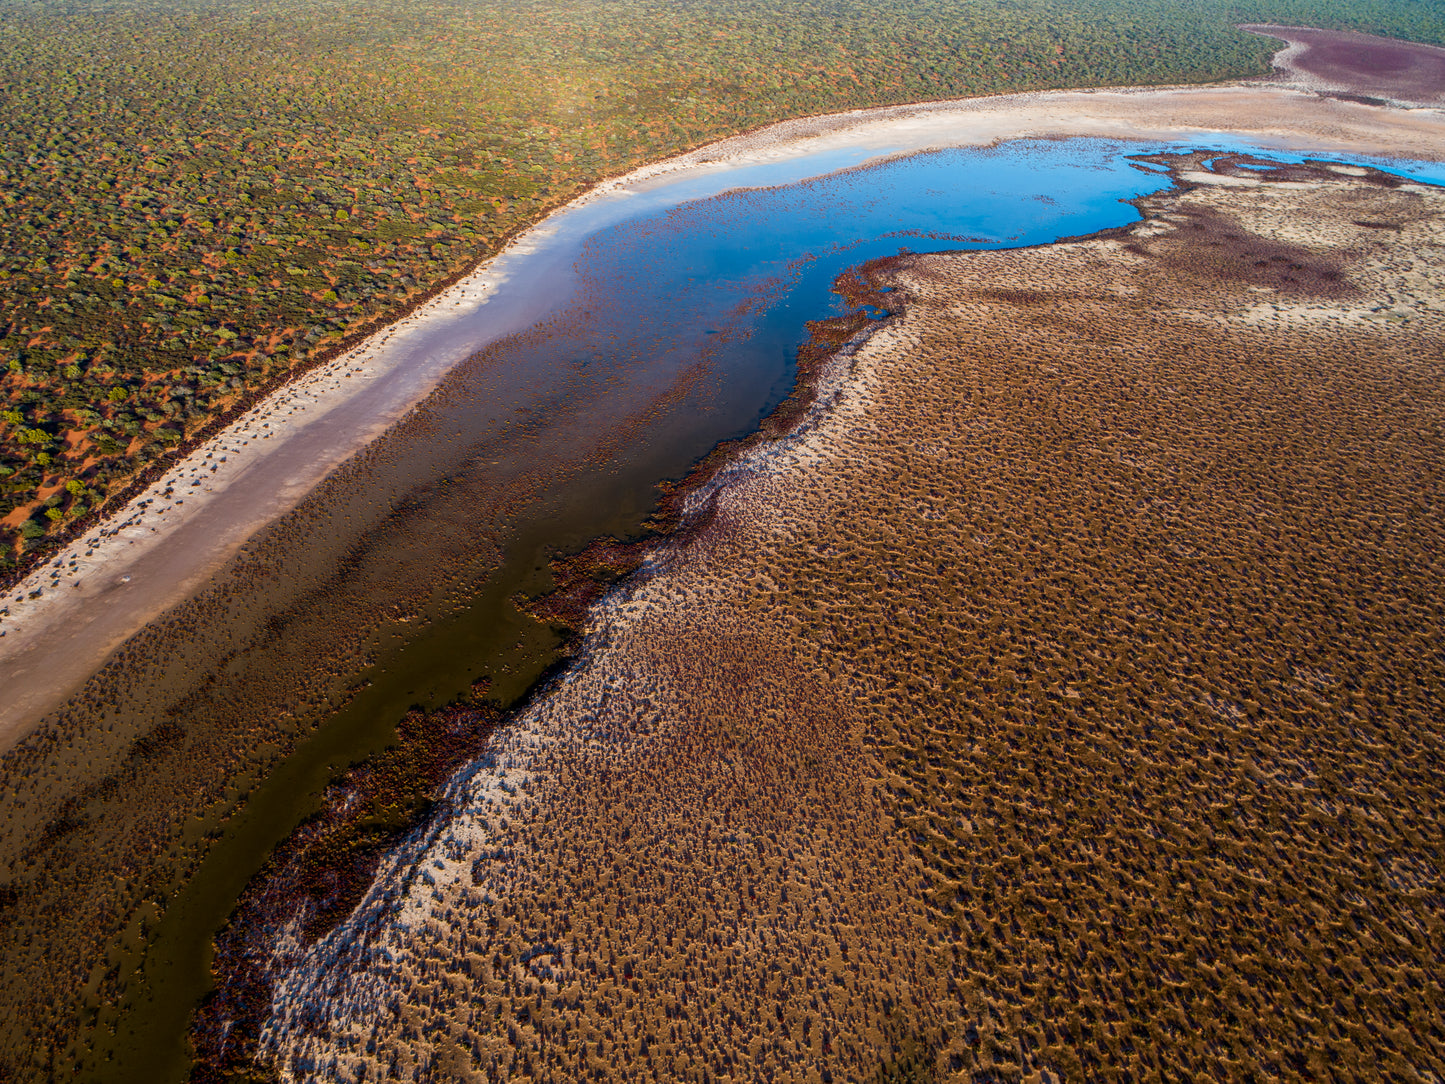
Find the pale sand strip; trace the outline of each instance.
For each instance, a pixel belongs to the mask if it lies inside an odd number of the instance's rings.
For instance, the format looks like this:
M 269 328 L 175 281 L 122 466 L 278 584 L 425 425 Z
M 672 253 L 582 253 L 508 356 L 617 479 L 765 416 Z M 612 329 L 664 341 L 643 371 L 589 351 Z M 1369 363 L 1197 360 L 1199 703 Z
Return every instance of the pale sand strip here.
M 457 285 L 337 360 L 285 386 L 180 463 L 106 524 L 60 554 L 7 595 L 0 610 L 0 682 L 8 693 L 0 704 L 0 751 L 14 744 L 77 689 L 125 639 L 190 595 L 259 528 L 289 511 L 339 464 L 375 439 L 423 399 L 446 372 L 484 342 L 447 340 L 494 295 L 498 283 L 523 268 L 554 231 L 558 216 L 601 200 L 622 200 L 686 178 L 718 174 L 720 191 L 728 170 L 844 148 L 876 149 L 885 153 L 949 146 L 974 146 L 1030 136 L 1184 140 L 1198 133 L 1221 133 L 1284 149 L 1431 159 L 1445 158 L 1445 110 L 1384 110 L 1259 84 L 1233 84 L 1208 87 L 1064 91 L 883 108 L 792 121 L 706 147 L 602 184 L 524 235 Z M 527 314 L 512 310 L 489 326 L 488 339 L 513 331 Z

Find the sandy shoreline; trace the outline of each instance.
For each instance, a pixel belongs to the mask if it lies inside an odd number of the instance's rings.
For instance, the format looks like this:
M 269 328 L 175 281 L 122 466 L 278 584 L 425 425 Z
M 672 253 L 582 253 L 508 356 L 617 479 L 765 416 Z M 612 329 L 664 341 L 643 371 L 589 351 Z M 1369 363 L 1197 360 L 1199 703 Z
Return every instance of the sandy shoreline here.
M 1036 137 L 1186 140 L 1198 133 L 1227 133 L 1280 149 L 1431 159 L 1445 158 L 1445 110 L 1388 110 L 1257 83 L 1206 87 L 1063 91 L 864 110 L 792 121 L 699 149 L 603 183 L 522 235 L 495 258 L 397 323 L 382 329 L 356 348 L 280 389 L 189 455 L 118 513 L 14 587 L 0 605 L 0 674 L 9 694 L 0 709 L 0 750 L 12 746 L 84 683 L 120 643 L 196 590 L 260 528 L 291 509 L 338 465 L 370 443 L 421 401 L 453 366 L 484 344 L 447 338 L 486 306 L 509 276 L 527 267 L 557 230 L 559 217 L 602 201 L 624 201 L 686 178 L 724 177 L 732 170 L 844 148 L 877 149 L 880 154 Z M 530 323 L 530 310 L 508 311 L 487 328 L 493 339 Z

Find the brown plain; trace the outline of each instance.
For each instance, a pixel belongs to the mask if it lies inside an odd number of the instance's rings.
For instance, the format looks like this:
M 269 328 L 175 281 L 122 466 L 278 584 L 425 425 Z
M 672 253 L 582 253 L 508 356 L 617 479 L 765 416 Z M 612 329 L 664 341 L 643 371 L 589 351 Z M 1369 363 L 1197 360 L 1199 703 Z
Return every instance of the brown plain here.
M 867 270 L 907 303 L 851 360 L 831 409 L 757 461 L 750 476 L 722 491 L 708 529 L 661 556 L 585 663 L 548 699 L 590 738 L 539 751 L 531 806 L 474 842 L 471 881 L 416 891 L 427 917 L 365 936 L 372 975 L 334 988 L 364 992 L 334 1025 L 328 1006 L 297 1007 L 270 1067 L 290 1080 L 330 1063 L 346 1080 L 1436 1080 L 1445 1075 L 1445 192 L 1318 166 L 1257 172 L 1215 162 L 1213 182 L 1140 201 L 1147 218 L 1115 236 L 1018 251 L 906 257 Z M 1204 182 L 1199 158 L 1172 164 Z
M 1360 33 L 1267 25 L 1246 25 L 1241 28 L 1303 47 L 1296 53 L 1287 52 L 1274 58 L 1287 75 L 1317 86 L 1362 96 L 1424 104 L 1445 104 L 1445 48 Z

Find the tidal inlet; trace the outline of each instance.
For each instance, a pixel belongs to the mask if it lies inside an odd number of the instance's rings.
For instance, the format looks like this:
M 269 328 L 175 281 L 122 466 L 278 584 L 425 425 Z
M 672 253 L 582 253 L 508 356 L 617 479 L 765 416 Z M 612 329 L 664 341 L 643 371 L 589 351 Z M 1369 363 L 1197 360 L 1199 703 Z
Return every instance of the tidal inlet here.
M 0 382 L 0 677 L 0 1082 L 781 1081 L 1445 1081 L 1445 767 L 1445 14 L 1389 0 L 1183 7 L 1115 1 L 894 7 L 546 2 L 512 5 L 58 4 L 0 9 Z

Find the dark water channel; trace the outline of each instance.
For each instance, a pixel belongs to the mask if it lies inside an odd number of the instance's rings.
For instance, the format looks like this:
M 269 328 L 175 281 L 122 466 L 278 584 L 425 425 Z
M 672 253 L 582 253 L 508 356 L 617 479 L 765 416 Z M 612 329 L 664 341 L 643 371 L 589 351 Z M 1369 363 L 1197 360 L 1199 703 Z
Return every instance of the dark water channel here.
M 678 478 L 721 441 L 747 433 L 790 391 L 805 322 L 844 311 L 828 287 L 841 270 L 895 252 L 1029 246 L 1137 220 L 1127 200 L 1162 188 L 1168 178 L 1131 164 L 1128 155 L 1168 149 L 1156 144 L 1040 141 L 919 154 L 795 183 L 776 182 L 853 164 L 862 152 L 689 180 L 672 195 L 699 197 L 669 208 L 665 185 L 637 203 L 637 212 L 579 236 L 570 266 L 554 259 L 542 279 L 516 278 L 540 319 L 463 363 L 407 424 L 383 439 L 362 468 L 342 471 L 306 513 L 318 530 L 290 538 L 286 567 L 305 603 L 288 603 L 294 645 L 325 641 L 337 613 L 407 613 L 366 630 L 368 664 L 344 679 L 361 690 L 260 783 L 214 844 L 198 873 L 172 900 L 151 938 L 142 976 L 132 983 L 114 1040 L 99 1038 L 106 1079 L 175 1081 L 188 1073 L 188 1016 L 209 985 L 210 942 L 244 887 L 276 845 L 317 808 L 321 791 L 339 769 L 386 746 L 408 707 L 444 705 L 485 675 L 499 704 L 515 703 L 556 657 L 557 636 L 513 607 L 512 596 L 546 589 L 548 560 L 602 535 L 633 536 L 656 507 L 658 482 Z M 776 185 L 711 193 L 725 185 Z

